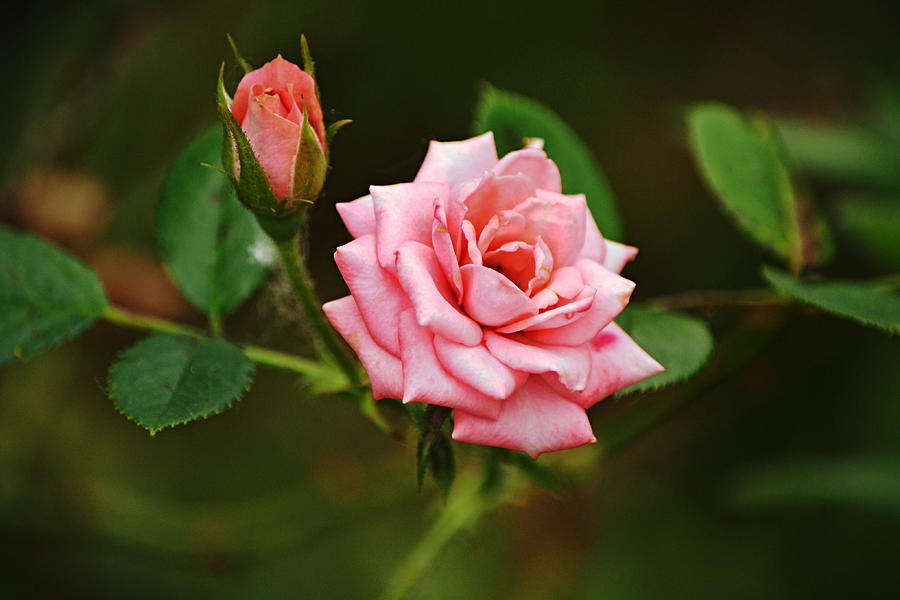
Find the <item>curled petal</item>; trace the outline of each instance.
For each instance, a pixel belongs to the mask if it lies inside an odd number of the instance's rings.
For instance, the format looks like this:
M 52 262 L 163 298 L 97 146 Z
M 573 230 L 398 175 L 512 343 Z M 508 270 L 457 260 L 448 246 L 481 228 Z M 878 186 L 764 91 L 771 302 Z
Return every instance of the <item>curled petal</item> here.
M 483 257 L 481 252 L 478 247 L 476 240 L 477 236 L 473 226 L 468 220 L 464 220 L 461 227 L 462 237 L 462 241 L 461 264 L 469 263 L 479 265 L 483 265 Z
M 602 262 L 603 266 L 614 273 L 620 273 L 626 264 L 634 259 L 638 252 L 637 248 L 630 246 L 607 240 L 605 244 L 606 253 Z
M 461 344 L 472 346 L 480 343 L 482 338 L 482 329 L 477 323 L 459 311 L 451 290 L 432 249 L 417 242 L 404 242 L 397 251 L 397 275 L 401 286 L 413 305 L 419 325 L 430 328 L 434 333 Z
M 519 334 L 503 335 L 485 329 L 485 345 L 492 355 L 512 369 L 537 374 L 552 372 L 558 375 L 560 381 L 570 390 L 584 390 L 590 371 L 590 351 L 587 344 L 578 347 L 543 345 L 535 345 Z
M 493 169 L 493 173 L 497 175 L 510 175 L 521 174 L 530 179 L 534 188 L 548 190 L 557 193 L 561 193 L 561 180 L 559 170 L 555 163 L 547 157 L 546 153 L 542 149 L 534 148 L 527 148 L 512 152 L 502 158 Z
M 463 291 L 458 259 L 456 249 L 459 245 L 460 225 L 465 206 L 450 200 L 451 219 L 448 219 L 447 208 L 444 203 L 439 199 L 434 202 L 434 218 L 432 223 L 431 240 L 435 255 L 441 268 L 455 295 L 457 301 L 461 301 Z M 448 224 L 448 220 L 455 221 L 453 228 Z
M 600 400 L 619 390 L 623 389 L 646 378 L 663 371 L 663 367 L 626 334 L 617 324 L 611 323 L 595 338 L 589 344 L 591 351 L 591 372 L 585 389 L 579 392 L 571 391 L 559 382 L 555 376 L 545 376 L 546 382 L 555 390 L 583 407 L 588 408 Z
M 554 270 L 550 279 L 546 287 L 552 290 L 557 296 L 567 299 L 573 299 L 581 293 L 585 285 L 584 281 L 579 270 L 573 266 L 566 266 Z
M 524 316 L 536 314 L 537 310 L 530 298 L 505 276 L 490 268 L 469 263 L 461 268 L 464 293 L 463 305 L 468 315 L 484 326 L 499 326 L 524 317 Z
M 400 359 L 377 344 L 370 335 L 352 296 L 347 296 L 327 303 L 323 307 L 326 316 L 335 328 L 344 338 L 356 353 L 367 372 L 372 386 L 373 394 L 376 399 L 387 398 L 403 398 L 403 370 Z
M 276 197 L 280 199 L 289 198 L 293 195 L 294 160 L 297 154 L 301 130 L 300 125 L 276 114 L 264 106 L 257 97 L 251 99 L 243 125 L 243 129 Z
M 399 325 L 404 389 L 403 402 L 423 402 L 467 411 L 488 419 L 496 418 L 501 409 L 501 401 L 486 395 L 463 383 L 442 367 L 435 352 L 434 341 L 438 336 L 434 336 L 431 331 L 420 326 L 413 311 L 407 310 L 400 314 Z
M 414 182 L 440 182 L 452 187 L 471 179 L 480 177 L 497 163 L 496 151 L 492 132 L 463 141 L 447 142 L 431 141 L 421 168 L 415 178 Z
M 539 236 L 544 240 L 555 258 L 555 265 L 562 267 L 574 261 L 583 245 L 584 239 L 585 219 L 589 218 L 583 195 L 569 196 L 543 190 L 538 190 L 535 197 L 525 201 L 513 209 L 525 217 L 527 224 L 521 239 L 533 243 Z
M 435 200 L 447 200 L 449 193 L 447 185 L 439 183 L 408 183 L 389 186 L 371 186 L 370 190 L 373 200 L 376 221 L 377 251 L 379 262 L 383 268 L 387 269 L 393 273 L 395 269 L 395 254 L 400 245 L 407 241 L 414 241 L 430 246 Z
M 593 303 L 596 292 L 591 288 L 585 288 L 583 297 L 532 316 L 496 329 L 498 333 L 512 333 L 527 330 L 554 328 L 574 322 L 575 317 L 580 317 L 589 310 Z
M 493 216 L 503 211 L 511 209 L 530 197 L 534 195 L 536 189 L 532 181 L 523 175 L 509 175 L 503 176 L 489 175 L 483 178 L 475 189 L 465 197 L 464 201 L 467 208 L 466 218 L 471 221 L 477 231 L 481 231 Z M 461 197 L 465 192 L 461 191 Z
M 374 234 L 376 230 L 373 200 L 371 195 L 367 195 L 353 201 L 341 203 L 337 203 L 335 207 L 348 230 L 354 238 L 358 238 L 364 235 L 370 234 Z
M 375 235 L 368 234 L 339 247 L 335 253 L 335 261 L 354 298 L 368 330 L 378 344 L 399 357 L 399 346 L 396 322 L 398 314 L 410 306 L 406 295 L 396 278 L 378 265 L 375 249 Z
M 437 357 L 447 371 L 453 373 L 454 377 L 482 393 L 500 400 L 505 399 L 523 384 L 528 374 L 511 369 L 493 357 L 483 345 L 469 346 L 454 343 L 439 336 L 434 337 L 434 346 Z
M 576 447 L 596 441 L 584 409 L 556 393 L 537 377 L 530 377 L 523 386 L 503 403 L 502 410 L 497 419 L 488 419 L 460 410 L 455 411 L 453 439 L 458 441 L 506 448 L 522 451 L 535 459 L 542 453 Z

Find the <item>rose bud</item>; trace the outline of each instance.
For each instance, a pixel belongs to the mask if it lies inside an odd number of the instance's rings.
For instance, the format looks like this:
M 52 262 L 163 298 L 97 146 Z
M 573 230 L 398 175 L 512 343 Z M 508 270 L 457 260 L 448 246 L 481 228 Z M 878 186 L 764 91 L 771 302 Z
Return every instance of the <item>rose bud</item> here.
M 352 294 L 324 305 L 325 314 L 358 355 L 369 376 L 375 396 L 454 408 L 454 440 L 524 451 L 531 457 L 595 441 L 585 410 L 603 398 L 663 369 L 614 322 L 629 300 L 635 284 L 619 275 L 638 249 L 603 239 L 582 195 L 563 195 L 558 167 L 536 144 L 498 159 L 491 133 L 468 140 L 448 143 L 433 142 L 413 183 L 370 187 L 370 195 L 336 206 L 354 240 L 338 249 L 334 258 Z
M 258 215 L 277 218 L 292 214 L 302 205 L 314 202 L 323 186 L 328 165 L 328 139 L 343 122 L 336 123 L 327 133 L 312 71 L 312 63 L 303 40 L 305 70 L 279 56 L 259 69 L 248 72 L 239 83 L 232 102 L 225 91 L 221 71 L 219 82 L 219 111 L 228 134 L 223 151 L 223 162 L 242 202 Z

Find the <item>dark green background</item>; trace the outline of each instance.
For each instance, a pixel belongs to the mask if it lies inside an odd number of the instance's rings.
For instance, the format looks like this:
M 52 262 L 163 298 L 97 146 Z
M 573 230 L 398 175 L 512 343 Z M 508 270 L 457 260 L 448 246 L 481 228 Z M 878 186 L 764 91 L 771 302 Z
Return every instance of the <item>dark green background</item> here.
M 703 188 L 684 146 L 680 114 L 685 103 L 711 99 L 798 116 L 843 120 L 861 112 L 870 85 L 900 75 L 899 14 L 884 3 L 683 3 L 666 6 L 633 3 L 373 2 L 37 2 L 6 14 L 2 39 L 5 90 L 1 123 L 0 220 L 17 223 L 13 192 L 24 171 L 50 166 L 92 173 L 108 186 L 116 211 L 108 239 L 153 251 L 155 206 L 163 174 L 183 144 L 214 121 L 214 77 L 223 58 L 232 87 L 241 76 L 223 36 L 230 31 L 251 63 L 260 64 L 279 52 L 298 61 L 300 31 L 307 34 L 316 60 L 327 119 L 354 118 L 333 146 L 333 170 L 311 226 L 311 266 L 325 300 L 345 293 L 330 254 L 347 238 L 332 205 L 364 194 L 368 185 L 410 180 L 429 140 L 467 138 L 478 84 L 483 81 L 536 98 L 558 111 L 587 140 L 617 194 L 630 241 L 642 250 L 626 274 L 638 282 L 636 299 L 682 290 L 761 285 L 758 265 L 767 257 L 739 235 Z M 900 580 L 896 567 L 900 520 L 900 358 L 896 339 L 828 317 L 799 314 L 785 326 L 779 316 L 742 316 L 710 314 L 723 354 L 751 343 L 729 333 L 749 326 L 772 332 L 766 351 L 725 382 L 602 403 L 591 415 L 598 431 L 616 418 L 689 392 L 696 397 L 689 408 L 601 463 L 593 449 L 571 451 L 557 461 L 591 463 L 559 499 L 538 491 L 488 516 L 477 529 L 453 540 L 411 598 L 718 598 L 892 596 Z M 339 399 L 307 397 L 288 375 L 260 368 L 252 391 L 230 412 L 151 437 L 116 412 L 104 393 L 106 365 L 137 336 L 100 324 L 78 342 L 0 371 L 0 592 L 5 597 L 273 597 L 372 598 L 440 509 L 432 485 L 417 495 L 412 445 L 387 439 Z M 265 309 L 275 292 L 270 291 L 227 324 L 234 337 L 307 353 L 297 326 Z M 842 240 L 833 273 L 850 277 L 878 274 Z M 825 207 L 839 187 L 812 182 Z M 463 467 L 478 458 L 469 448 L 459 447 Z

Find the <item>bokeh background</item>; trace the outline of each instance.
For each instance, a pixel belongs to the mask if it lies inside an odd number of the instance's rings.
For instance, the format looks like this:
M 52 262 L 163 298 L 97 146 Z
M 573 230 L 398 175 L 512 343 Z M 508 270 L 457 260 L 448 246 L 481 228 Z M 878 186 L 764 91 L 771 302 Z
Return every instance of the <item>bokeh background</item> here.
M 560 113 L 588 142 L 615 190 L 628 234 L 642 254 L 625 274 L 638 282 L 636 300 L 682 290 L 758 286 L 764 254 L 739 235 L 703 187 L 685 147 L 681 111 L 688 102 L 712 99 L 808 119 L 846 121 L 864 114 L 871 90 L 900 81 L 900 11 L 889 3 L 578 3 L 294 1 L 89 1 L 31 3 L 4 13 L 2 43 L 6 92 L 0 118 L 0 221 L 51 237 L 97 266 L 113 300 L 136 309 L 202 324 L 168 284 L 155 252 L 155 206 L 164 172 L 185 143 L 214 122 L 214 83 L 222 59 L 232 86 L 241 76 L 224 38 L 228 31 L 257 66 L 278 53 L 299 61 L 299 33 L 306 32 L 315 56 L 327 119 L 354 118 L 333 147 L 333 171 L 312 220 L 309 255 L 324 300 L 345 293 L 330 255 L 348 238 L 332 206 L 366 193 L 366 186 L 411 180 L 430 140 L 467 138 L 480 82 L 534 97 Z M 669 391 L 604 402 L 590 413 L 607 454 L 594 446 L 541 460 L 564 475 L 562 493 L 528 490 L 447 545 L 410 598 L 715 598 L 890 597 L 900 584 L 900 349 L 895 338 L 829 317 L 803 313 L 707 312 L 718 342 L 711 375 Z M 0 368 L 0 597 L 373 598 L 442 508 L 433 484 L 417 493 L 412 442 L 387 439 L 341 399 L 307 396 L 292 376 L 260 367 L 252 391 L 228 413 L 151 436 L 118 414 L 104 392 L 107 364 L 139 335 L 101 324 L 77 341 L 39 357 Z M 277 279 L 227 323 L 230 336 L 297 352 L 309 353 Z M 886 271 L 840 237 L 832 274 L 862 278 Z M 811 179 L 812 188 L 832 219 L 842 184 Z M 659 412 L 658 425 L 634 438 L 630 427 Z M 461 469 L 479 460 L 472 449 L 459 446 Z

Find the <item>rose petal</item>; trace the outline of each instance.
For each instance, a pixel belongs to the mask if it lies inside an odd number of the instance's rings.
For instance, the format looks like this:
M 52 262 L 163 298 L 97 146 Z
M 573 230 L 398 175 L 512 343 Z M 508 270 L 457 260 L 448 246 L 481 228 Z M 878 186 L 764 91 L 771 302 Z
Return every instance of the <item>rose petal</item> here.
M 555 390 L 573 401 L 586 408 L 615 392 L 629 386 L 664 370 L 662 366 L 648 354 L 615 323 L 611 323 L 596 337 L 589 343 L 592 364 L 590 376 L 584 390 L 579 392 L 571 391 L 559 382 L 557 377 L 553 375 L 545 376 L 546 382 Z
M 490 175 L 483 178 L 478 185 L 464 200 L 467 209 L 466 218 L 471 221 L 477 231 L 481 231 L 493 216 L 505 210 L 511 209 L 535 194 L 534 183 L 522 174 L 504 176 Z
M 461 344 L 472 346 L 480 343 L 482 338 L 482 329 L 477 323 L 460 312 L 455 304 L 450 287 L 443 274 L 432 249 L 417 242 L 404 242 L 397 251 L 397 274 L 400 284 L 414 307 L 419 325 L 430 328 L 434 333 Z
M 573 390 L 584 390 L 590 371 L 590 351 L 587 344 L 577 347 L 545 345 L 536 345 L 520 334 L 502 335 L 486 329 L 484 335 L 485 345 L 492 355 L 512 369 L 538 374 L 550 372 L 556 373 L 567 388 Z
M 493 357 L 483 345 L 469 346 L 454 343 L 439 336 L 434 337 L 434 347 L 436 354 L 443 367 L 457 379 L 484 394 L 502 400 L 506 398 L 527 379 L 528 375 L 511 369 Z
M 493 135 L 490 131 L 482 135 L 464 141 L 444 142 L 431 141 L 423 163 L 414 181 L 419 182 L 438 182 L 445 183 L 452 187 L 471 179 L 482 176 L 484 172 L 490 170 L 497 162 L 497 158 Z
M 534 459 L 543 453 L 575 447 L 596 441 L 584 410 L 556 393 L 537 377 L 530 377 L 526 383 L 512 396 L 503 402 L 502 411 L 496 419 L 490 420 L 458 409 L 454 415 L 453 439 L 458 441 L 506 448 L 525 452 Z
M 573 266 L 566 266 L 554 270 L 546 288 L 552 290 L 557 296 L 567 299 L 573 299 L 581 293 L 585 285 L 584 281 L 579 270 Z
M 421 402 L 459 409 L 490 419 L 498 415 L 502 406 L 501 401 L 481 393 L 457 379 L 442 366 L 435 352 L 434 341 L 437 337 L 429 330 L 419 325 L 413 310 L 409 309 L 401 313 L 398 325 L 403 369 L 404 394 L 403 403 Z
M 594 261 L 587 259 L 580 259 L 576 264 L 587 286 L 596 290 L 593 302 L 589 310 L 575 322 L 555 328 L 534 328 L 525 333 L 533 342 L 569 346 L 579 346 L 592 339 L 622 311 L 627 304 L 635 286 L 633 282 L 607 270 Z
M 526 148 L 508 154 L 501 159 L 492 170 L 495 175 L 510 175 L 521 174 L 529 178 L 534 188 L 548 190 L 557 193 L 561 193 L 561 180 L 559 170 L 556 164 L 550 160 L 542 149 L 534 148 Z
M 370 190 L 373 200 L 376 221 L 377 253 L 380 265 L 392 273 L 395 269 L 395 254 L 400 245 L 407 241 L 415 241 L 430 246 L 434 202 L 439 199 L 446 201 L 449 191 L 445 184 L 437 183 L 408 183 L 388 186 L 371 186 Z
M 281 199 L 292 197 L 293 190 L 294 160 L 297 154 L 300 132 L 300 126 L 274 113 L 263 105 L 258 98 L 252 98 L 242 127 L 258 160 L 266 175 L 275 196 Z
M 400 354 L 396 323 L 399 313 L 410 307 L 408 299 L 396 278 L 380 267 L 377 261 L 374 235 L 370 234 L 356 239 L 338 248 L 335 254 L 335 261 L 354 298 L 368 330 L 378 344 L 396 356 Z
M 589 258 L 602 263 L 605 257 L 606 251 L 606 243 L 593 218 L 589 209 L 585 207 L 587 217 L 585 220 L 585 232 L 583 246 L 578 254 L 579 258 Z
M 455 295 L 457 302 L 461 301 L 463 291 L 458 259 L 456 248 L 459 244 L 460 233 L 459 228 L 465 208 L 460 204 L 450 200 L 448 206 L 439 199 L 434 202 L 434 218 L 432 223 L 431 240 L 435 255 L 440 266 Z M 451 229 L 447 221 L 455 221 L 455 227 Z M 451 216 L 448 220 L 447 208 L 450 208 Z
M 638 249 L 634 247 L 607 240 L 605 243 L 605 255 L 602 261 L 603 266 L 615 273 L 621 273 L 625 265 L 634 259 L 638 252 Z
M 369 333 L 352 296 L 348 296 L 326 303 L 322 308 L 330 322 L 344 338 L 356 353 L 368 374 L 375 399 L 388 398 L 401 398 L 403 394 L 403 371 L 400 359 L 390 353 L 375 342 Z
M 503 210 L 491 217 L 478 235 L 478 248 L 483 253 L 491 249 L 495 249 L 511 241 L 521 241 L 522 234 L 525 230 L 526 224 L 525 218 L 520 214 L 512 210 Z
M 470 317 L 485 326 L 499 326 L 537 313 L 537 309 L 529 297 L 505 276 L 490 268 L 478 265 L 468 264 L 460 268 L 464 291 L 463 306 Z
M 594 302 L 595 291 L 591 288 L 585 288 L 584 296 L 574 301 L 556 307 L 538 314 L 496 329 L 498 333 L 513 333 L 525 330 L 554 328 L 570 323 L 576 317 L 588 311 Z
M 548 246 L 554 257 L 557 267 L 565 266 L 573 262 L 582 248 L 584 240 L 585 219 L 588 218 L 584 197 L 580 195 L 568 196 L 543 190 L 538 190 L 535 197 L 527 200 L 513 209 L 525 217 L 527 224 L 521 239 L 533 244 L 539 235 Z
M 350 202 L 338 203 L 335 206 L 341 218 L 351 235 L 356 238 L 369 234 L 374 234 L 376 230 L 373 200 L 371 195 L 367 195 Z
M 462 237 L 462 248 L 460 264 L 470 263 L 479 265 L 483 264 L 483 258 L 476 241 L 477 236 L 473 226 L 468 220 L 464 220 L 461 227 Z

